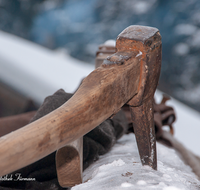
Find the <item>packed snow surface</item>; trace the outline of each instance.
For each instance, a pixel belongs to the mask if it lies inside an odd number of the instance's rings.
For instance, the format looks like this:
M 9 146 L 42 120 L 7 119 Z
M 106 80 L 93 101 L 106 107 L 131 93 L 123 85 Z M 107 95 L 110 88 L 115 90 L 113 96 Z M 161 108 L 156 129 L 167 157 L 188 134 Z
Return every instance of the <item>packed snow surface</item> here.
M 130 189 L 139 190 L 147 190 L 151 189 L 162 190 L 196 190 L 200 189 L 200 182 L 192 172 L 190 167 L 185 165 L 174 150 L 166 147 L 158 143 L 157 144 L 158 170 L 156 171 L 148 166 L 142 166 L 140 160 L 136 143 L 134 134 L 129 134 L 123 136 L 115 145 L 110 152 L 103 156 L 97 161 L 84 171 L 83 176 L 83 183 L 72 188 L 72 190 L 126 190 Z

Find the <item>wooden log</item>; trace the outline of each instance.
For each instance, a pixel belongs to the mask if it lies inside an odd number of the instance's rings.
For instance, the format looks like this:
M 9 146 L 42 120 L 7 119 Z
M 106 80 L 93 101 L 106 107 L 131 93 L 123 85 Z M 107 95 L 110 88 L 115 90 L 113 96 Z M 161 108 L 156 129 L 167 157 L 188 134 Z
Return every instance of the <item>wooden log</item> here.
M 38 120 L 14 132 L 0 138 L 0 176 L 7 174 L 32 163 L 46 156 L 56 150 L 75 140 L 80 138 L 108 118 L 117 112 L 127 101 L 132 106 L 141 106 L 146 97 L 151 97 L 154 93 L 155 89 L 151 90 L 151 85 L 156 86 L 159 78 L 159 72 L 154 72 L 160 69 L 161 40 L 159 32 L 156 28 L 137 26 L 130 26 L 127 30 L 123 31 L 118 37 L 116 46 L 117 52 L 112 56 L 107 58 L 102 65 L 87 76 L 83 81 L 81 85 L 72 98 L 59 108 Z M 159 50 L 160 55 L 156 55 L 156 61 L 148 61 L 153 49 Z M 146 84 L 150 84 L 149 88 Z

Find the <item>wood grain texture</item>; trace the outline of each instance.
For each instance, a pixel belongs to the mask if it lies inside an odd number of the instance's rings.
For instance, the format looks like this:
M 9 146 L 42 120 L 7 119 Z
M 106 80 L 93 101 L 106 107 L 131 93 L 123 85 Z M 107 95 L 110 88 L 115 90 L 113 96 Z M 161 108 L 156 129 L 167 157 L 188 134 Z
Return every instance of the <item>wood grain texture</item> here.
M 108 67 L 101 67 L 93 71 L 89 76 L 85 78 L 80 87 L 71 99 L 58 109 L 38 120 L 14 132 L 0 138 L 0 176 L 7 174 L 34 162 L 44 157 L 87 133 L 113 114 L 117 112 L 121 107 L 137 93 L 140 70 L 140 63 L 139 59 L 134 57 L 138 52 L 136 51 L 133 55 L 133 58 L 125 64 L 120 66 L 116 65 L 112 65 Z
M 137 106 L 141 105 L 143 100 L 146 100 L 142 97 L 151 97 L 145 88 L 147 88 L 148 80 L 152 81 L 151 74 L 146 75 L 145 73 L 154 73 L 149 70 L 160 66 L 153 62 L 148 62 L 149 57 L 142 54 L 152 48 L 149 42 L 155 37 L 147 35 L 145 39 L 141 40 L 141 34 L 139 37 L 139 41 L 136 40 L 138 31 L 145 30 L 145 27 L 132 26 L 128 28 L 129 35 L 124 37 L 122 32 L 117 39 L 117 53 L 114 54 L 106 59 L 102 66 L 98 68 L 88 75 L 83 81 L 81 85 L 72 98 L 63 105 L 54 111 L 34 122 L 14 132 L 0 138 L 0 176 L 7 174 L 34 162 L 61 148 L 75 140 L 80 138 L 115 113 L 127 102 L 132 106 Z M 157 29 L 151 28 L 155 35 L 159 33 Z M 149 87 L 150 92 L 154 94 L 154 88 Z M 155 76 L 157 80 L 160 76 Z M 157 39 L 155 38 L 159 42 L 158 35 Z M 156 79 L 154 85 L 156 85 Z
M 82 137 L 74 141 L 59 149 L 56 153 L 56 167 L 58 180 L 59 184 L 63 187 L 71 187 L 78 184 L 82 183 L 82 179 L 83 161 L 83 139 Z

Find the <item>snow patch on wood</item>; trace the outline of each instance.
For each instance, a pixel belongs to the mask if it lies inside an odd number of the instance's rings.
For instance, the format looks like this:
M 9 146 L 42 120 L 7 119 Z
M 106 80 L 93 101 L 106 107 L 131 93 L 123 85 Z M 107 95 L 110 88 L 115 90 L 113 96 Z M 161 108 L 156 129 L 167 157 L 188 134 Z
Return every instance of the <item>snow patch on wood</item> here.
M 142 53 L 140 50 L 139 53 L 135 56 L 137 57 L 143 54 Z

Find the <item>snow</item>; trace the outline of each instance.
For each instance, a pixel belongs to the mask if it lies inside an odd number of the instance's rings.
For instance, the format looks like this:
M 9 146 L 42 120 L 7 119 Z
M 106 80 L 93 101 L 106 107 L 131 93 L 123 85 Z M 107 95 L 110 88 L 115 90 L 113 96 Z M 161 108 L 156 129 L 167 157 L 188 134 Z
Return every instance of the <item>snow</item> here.
M 139 185 L 146 185 L 147 184 L 144 180 L 140 180 L 136 183 Z
M 200 13 L 199 12 L 196 12 L 192 15 L 192 19 L 194 23 L 198 25 L 199 23 L 200 25 Z
M 175 28 L 175 33 L 177 33 L 179 35 L 192 35 L 196 32 L 197 28 L 197 27 L 191 24 L 178 24 Z
M 134 134 L 129 134 L 123 136 L 115 145 L 110 152 L 100 157 L 100 159 L 86 169 L 83 173 L 83 183 L 72 188 L 72 190 L 103 190 L 120 190 L 125 189 L 144 190 L 148 189 L 165 190 L 185 190 L 189 189 L 196 190 L 200 188 L 200 182 L 192 172 L 190 167 L 185 165 L 174 150 L 166 147 L 158 143 L 157 144 L 158 170 L 156 171 L 148 166 L 142 166 L 140 160 L 135 138 Z
M 155 145 L 154 141 L 155 139 L 155 137 L 153 137 L 152 128 L 150 130 L 150 134 L 151 142 L 150 140 L 151 146 L 152 147 L 156 146 Z M 154 159 L 154 154 L 155 152 L 152 148 L 151 153 L 151 157 L 150 158 L 152 162 Z
M 116 43 L 116 41 L 114 40 L 108 40 L 103 44 L 106 46 L 111 46 L 115 47 Z
M 175 45 L 174 50 L 174 51 L 176 54 L 181 56 L 186 55 L 188 54 L 190 50 L 189 46 L 185 43 L 179 43 Z
M 130 187 L 134 185 L 126 182 L 124 183 L 123 184 L 122 182 L 121 187 Z
M 181 189 L 171 186 L 167 187 L 164 187 L 163 190 L 181 190 Z
M 189 88 L 190 89 L 185 90 L 187 89 L 177 89 L 176 94 L 181 98 L 185 100 L 190 101 L 195 104 L 196 103 L 200 102 L 199 101 L 200 93 L 200 85 L 198 84 L 194 86 Z M 189 79 L 187 78 L 189 77 L 185 78 L 187 77 L 183 75 L 183 80 Z
M 139 53 L 135 56 L 137 57 L 143 54 L 142 53 L 140 50 Z
M 191 46 L 198 48 L 200 47 L 200 29 L 198 29 L 196 33 L 193 35 L 192 36 L 191 43 L 190 41 Z
M 23 94 L 33 99 L 38 103 L 42 103 L 45 97 L 53 93 L 59 89 L 59 88 L 63 88 L 66 92 L 74 92 L 80 83 L 80 80 L 87 76 L 94 69 L 94 65 L 87 64 L 73 58 L 68 55 L 63 53 L 60 51 L 55 51 L 49 50 L 38 45 L 12 35 L 8 34 L 4 32 L 0 31 L 0 79 Z
M 150 8 L 150 6 L 148 2 L 142 1 L 138 1 L 137 3 L 136 1 L 133 7 L 133 11 L 134 9 L 135 14 L 140 14 L 138 15 L 142 14 L 145 14 Z

